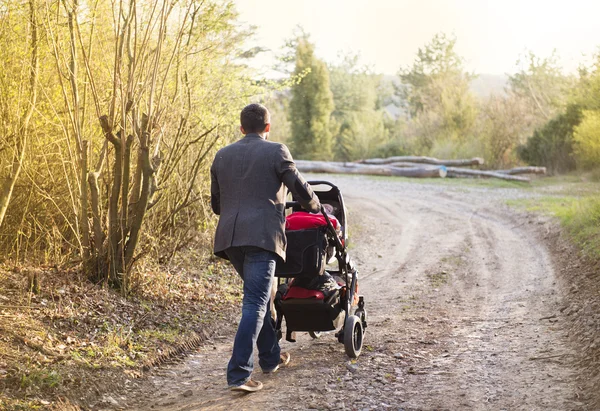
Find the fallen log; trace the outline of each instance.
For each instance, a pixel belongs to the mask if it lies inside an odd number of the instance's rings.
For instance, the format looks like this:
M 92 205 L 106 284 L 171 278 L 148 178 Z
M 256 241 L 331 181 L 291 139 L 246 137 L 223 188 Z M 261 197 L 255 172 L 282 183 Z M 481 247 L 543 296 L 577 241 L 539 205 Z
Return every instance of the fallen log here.
M 393 156 L 395 157 L 382 158 L 378 158 L 358 160 L 357 163 L 377 165 L 381 165 L 402 162 L 415 163 L 445 166 L 460 166 L 483 165 L 484 161 L 483 158 L 462 159 L 444 160 L 431 157 L 417 156 Z
M 446 168 L 442 166 L 440 167 L 422 167 L 402 168 L 387 166 L 368 165 L 362 164 L 352 163 L 332 162 L 316 161 L 296 160 L 296 168 L 302 172 L 341 174 L 377 175 L 382 176 L 393 176 L 423 178 L 444 178 L 446 175 Z
M 487 171 L 467 169 L 452 167 L 447 167 L 447 177 L 488 177 L 501 179 L 511 181 L 530 182 L 529 178 L 512 175 L 499 172 L 495 171 Z
M 512 175 L 523 174 L 546 174 L 546 168 L 544 167 L 518 167 L 514 168 L 505 170 L 494 170 L 499 173 Z
M 412 168 L 416 167 L 431 168 L 441 167 L 442 166 L 419 163 L 403 162 L 392 162 L 394 163 L 385 164 L 384 166 L 396 167 L 401 168 Z

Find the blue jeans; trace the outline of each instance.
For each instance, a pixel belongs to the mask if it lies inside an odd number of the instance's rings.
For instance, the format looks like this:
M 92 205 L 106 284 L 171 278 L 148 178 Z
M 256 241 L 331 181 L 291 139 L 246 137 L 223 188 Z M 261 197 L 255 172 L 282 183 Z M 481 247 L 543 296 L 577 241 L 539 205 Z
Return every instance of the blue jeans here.
M 243 280 L 243 295 L 242 315 L 234 341 L 233 352 L 227 368 L 227 381 L 229 386 L 239 386 L 248 381 L 253 370 L 253 347 L 257 345 L 259 356 L 259 365 L 265 371 L 272 371 L 280 362 L 280 349 L 275 328 L 275 323 L 271 316 L 270 303 L 271 288 L 274 277 L 277 255 L 273 253 L 257 247 L 249 246 L 231 247 L 225 251 L 234 267 Z

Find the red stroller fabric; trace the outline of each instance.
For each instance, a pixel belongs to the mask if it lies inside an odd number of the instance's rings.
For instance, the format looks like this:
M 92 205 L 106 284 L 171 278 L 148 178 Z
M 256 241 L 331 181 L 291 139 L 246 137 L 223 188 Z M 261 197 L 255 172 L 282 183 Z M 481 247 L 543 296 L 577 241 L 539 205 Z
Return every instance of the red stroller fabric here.
M 327 225 L 325 218 L 322 214 L 314 214 L 302 211 L 298 211 L 291 214 L 286 217 L 286 230 L 298 230 L 314 228 Z M 333 227 L 337 230 L 339 227 L 339 223 L 337 219 L 333 216 L 329 216 L 329 218 L 332 223 Z
M 291 286 L 283 298 L 283 300 L 294 299 L 301 299 L 314 298 L 320 300 L 324 300 L 324 293 L 320 291 L 307 289 L 306 288 Z

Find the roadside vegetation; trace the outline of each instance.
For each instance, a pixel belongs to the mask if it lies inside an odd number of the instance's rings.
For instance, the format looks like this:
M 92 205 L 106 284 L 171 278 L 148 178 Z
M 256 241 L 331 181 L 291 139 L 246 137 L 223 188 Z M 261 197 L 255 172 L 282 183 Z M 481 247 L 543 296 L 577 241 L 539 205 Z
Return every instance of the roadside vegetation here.
M 600 184 L 595 182 L 583 181 L 580 176 L 571 175 L 538 180 L 532 184 L 531 190 L 539 194 L 539 197 L 507 201 L 508 205 L 536 213 L 553 216 L 559 219 L 561 224 L 572 239 L 583 252 L 588 257 L 595 261 L 600 261 Z

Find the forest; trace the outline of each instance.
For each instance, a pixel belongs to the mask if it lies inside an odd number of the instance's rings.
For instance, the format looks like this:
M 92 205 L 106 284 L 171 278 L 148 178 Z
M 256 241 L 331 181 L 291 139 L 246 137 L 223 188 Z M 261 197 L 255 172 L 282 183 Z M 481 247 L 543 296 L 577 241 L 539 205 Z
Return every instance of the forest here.
M 469 72 L 455 46 L 461 39 L 440 32 L 419 49 L 411 65 L 399 68 L 395 76 L 376 73 L 361 64 L 359 55 L 346 54 L 333 63 L 318 59 L 310 36 L 298 29 L 280 53 L 279 78 L 260 78 L 249 63 L 263 49 L 245 47 L 252 30 L 241 24 L 233 2 L 213 0 L 162 1 L 158 0 L 2 0 L 0 4 L 0 293 L 0 304 L 29 306 L 61 291 L 77 294 L 92 286 L 96 297 L 118 305 L 137 300 L 173 312 L 178 306 L 210 301 L 215 272 L 226 269 L 211 257 L 212 237 L 217 219 L 210 210 L 210 165 L 218 148 L 239 139 L 239 111 L 250 102 L 262 102 L 272 111 L 272 140 L 287 143 L 295 159 L 350 162 L 367 158 L 407 155 L 458 158 L 482 157 L 489 169 L 529 165 L 546 167 L 550 175 L 583 174 L 596 183 L 600 178 L 600 53 L 575 73 L 565 73 L 555 54 L 541 57 L 530 52 L 517 56 L 519 71 L 508 75 L 504 89 L 478 95 L 471 86 L 479 74 Z M 0 359 L 0 387 L 14 397 L 25 398 L 36 388 L 50 389 L 69 382 L 31 355 L 31 361 L 19 365 Z M 7 328 L 17 317 L 0 317 L 0 334 L 19 336 L 0 341 L 0 349 L 7 353 L 21 343 L 58 363 L 64 353 L 38 331 L 54 321 L 41 311 L 32 321 L 32 332 Z M 95 354 L 84 348 L 71 356 L 78 365 L 110 364 L 113 355 L 130 355 L 131 359 L 118 361 L 121 368 L 149 360 L 149 352 L 130 354 L 136 350 L 117 321 L 101 329 L 116 346 L 114 353 Z M 145 333 L 139 340 L 155 338 L 157 345 L 169 342 L 170 335 Z M 214 300 L 215 307 L 240 296 L 227 282 L 228 297 Z M 193 279 L 179 272 L 199 267 L 205 273 Z M 195 324 L 203 322 L 202 313 L 193 312 Z M 103 322 L 99 314 L 90 330 Z M 154 323 L 147 329 L 164 330 Z M 176 335 L 184 326 L 172 326 Z M 59 300 L 50 298 L 53 308 Z

